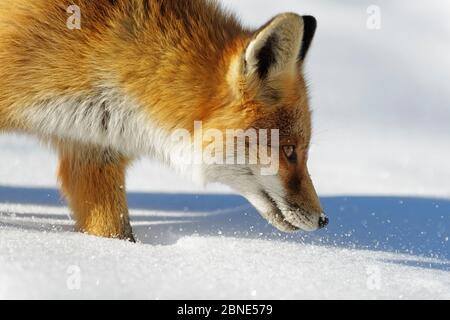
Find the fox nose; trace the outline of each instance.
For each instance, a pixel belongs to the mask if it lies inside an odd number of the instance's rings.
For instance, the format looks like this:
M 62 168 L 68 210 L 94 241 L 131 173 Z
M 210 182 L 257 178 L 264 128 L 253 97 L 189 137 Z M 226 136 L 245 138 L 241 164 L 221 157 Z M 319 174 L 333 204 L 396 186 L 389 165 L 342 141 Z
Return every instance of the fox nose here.
M 325 227 L 329 224 L 329 218 L 325 215 L 323 213 L 319 219 L 319 228 L 321 229 Z

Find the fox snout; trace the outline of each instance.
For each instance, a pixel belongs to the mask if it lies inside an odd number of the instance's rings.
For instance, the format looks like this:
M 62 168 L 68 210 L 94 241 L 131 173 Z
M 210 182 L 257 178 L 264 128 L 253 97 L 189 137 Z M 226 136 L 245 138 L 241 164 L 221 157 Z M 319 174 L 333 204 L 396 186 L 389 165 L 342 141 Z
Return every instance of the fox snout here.
M 285 208 L 281 205 L 279 208 L 283 222 L 283 224 L 272 223 L 273 225 L 282 231 L 287 232 L 291 232 L 301 230 L 305 231 L 310 232 L 325 228 L 329 223 L 329 219 L 325 213 L 311 210 L 296 206 Z
M 326 227 L 329 223 L 329 219 L 323 211 L 317 211 L 305 206 L 303 203 L 299 205 L 289 204 L 280 197 L 273 193 L 272 185 L 269 191 L 262 191 L 259 193 L 249 193 L 245 194 L 246 197 L 250 202 L 260 213 L 266 219 L 276 228 L 281 231 L 289 233 L 301 230 L 309 232 L 315 231 Z
M 325 227 L 329 224 L 329 219 L 323 210 L 316 192 L 309 176 L 303 178 L 301 183 L 293 190 L 290 185 L 283 182 L 286 177 L 282 170 L 278 175 L 268 176 L 261 176 L 258 171 L 251 167 L 246 170 L 232 166 L 224 166 L 211 171 L 210 173 L 214 172 L 214 176 L 221 178 L 214 182 L 220 182 L 228 185 L 243 195 L 257 210 L 267 221 L 280 231 L 289 233 L 301 230 L 309 232 L 315 231 Z
M 329 219 L 327 215 L 323 212 L 318 211 L 314 211 L 297 206 L 293 206 L 285 210 L 280 209 L 285 221 L 291 224 L 296 228 L 292 231 L 300 230 L 307 231 L 314 231 L 325 228 L 329 223 Z M 286 230 L 281 229 L 285 232 Z
M 285 198 L 286 203 L 285 207 L 282 200 L 279 206 L 281 211 L 287 220 L 292 224 L 306 231 L 314 231 L 323 228 L 328 225 L 329 219 L 325 214 L 305 164 L 303 165 L 303 169 L 289 168 L 285 171 L 280 173 L 280 180 L 284 181 L 283 186 L 286 194 Z M 296 176 L 300 174 L 300 178 Z

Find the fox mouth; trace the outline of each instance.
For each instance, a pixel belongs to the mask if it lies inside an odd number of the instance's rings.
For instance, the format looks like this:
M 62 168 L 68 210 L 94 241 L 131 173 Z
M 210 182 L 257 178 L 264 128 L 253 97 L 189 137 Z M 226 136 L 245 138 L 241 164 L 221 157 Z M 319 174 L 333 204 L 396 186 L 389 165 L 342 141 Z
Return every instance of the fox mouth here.
M 293 232 L 301 230 L 306 231 L 314 231 L 318 229 L 318 223 L 314 223 L 314 221 L 310 218 L 308 213 L 303 209 L 295 207 L 291 205 L 285 204 L 284 201 L 282 203 L 278 202 L 266 191 L 262 191 L 261 194 L 271 205 L 271 209 L 262 214 L 274 226 L 281 231 L 286 232 Z
M 293 232 L 298 231 L 302 228 L 296 226 L 287 220 L 287 219 L 281 210 L 278 206 L 276 201 L 265 191 L 262 191 L 262 196 L 266 198 L 271 204 L 272 208 L 265 214 L 262 215 L 267 215 L 266 218 L 270 223 L 281 231 L 288 232 Z
M 289 202 L 284 195 L 276 180 L 272 180 L 264 181 L 249 168 L 243 167 L 234 167 L 230 175 L 224 176 L 222 171 L 220 171 L 221 167 L 214 166 L 214 170 L 210 170 L 207 175 L 210 182 L 217 182 L 222 183 L 231 187 L 237 191 L 248 200 L 267 221 L 280 231 L 290 233 L 301 230 L 308 232 L 315 231 L 325 226 L 329 221 L 323 213 L 312 211 Z M 229 177 L 236 175 L 237 172 L 242 179 L 230 179 Z

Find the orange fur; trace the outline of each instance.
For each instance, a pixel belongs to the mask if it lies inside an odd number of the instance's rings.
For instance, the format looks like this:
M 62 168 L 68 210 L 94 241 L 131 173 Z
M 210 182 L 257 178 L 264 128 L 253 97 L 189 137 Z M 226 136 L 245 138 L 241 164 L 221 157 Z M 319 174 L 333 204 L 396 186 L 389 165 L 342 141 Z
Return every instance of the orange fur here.
M 59 146 L 60 157 L 59 176 L 63 192 L 73 210 L 77 223 L 76 227 L 79 231 L 98 236 L 126 239 L 134 241 L 129 221 L 125 187 L 125 171 L 129 161 L 111 151 L 89 149 L 84 146 L 74 145 L 72 146 Z

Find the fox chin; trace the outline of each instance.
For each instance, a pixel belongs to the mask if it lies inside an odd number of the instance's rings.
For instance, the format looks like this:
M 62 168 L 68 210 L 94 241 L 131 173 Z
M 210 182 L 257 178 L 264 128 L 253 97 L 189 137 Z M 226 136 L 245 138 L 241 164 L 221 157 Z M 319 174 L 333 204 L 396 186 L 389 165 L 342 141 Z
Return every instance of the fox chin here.
M 79 0 L 68 9 L 58 0 L 17 0 L 0 2 L 0 119 L 0 132 L 20 132 L 33 135 L 48 143 L 59 155 L 59 179 L 62 191 L 72 211 L 78 231 L 93 235 L 135 241 L 129 219 L 125 185 L 126 170 L 133 161 L 145 155 L 156 159 L 182 174 L 188 174 L 206 183 L 224 183 L 243 195 L 273 226 L 286 233 L 299 230 L 312 231 L 325 227 L 328 223 L 308 171 L 308 154 L 312 129 L 308 90 L 304 77 L 303 68 L 316 31 L 317 23 L 314 17 L 288 13 L 277 15 L 256 31 L 243 26 L 235 16 L 224 10 L 216 1 L 200 0 Z M 254 163 L 210 162 L 193 165 L 184 161 L 196 146 L 192 139 L 173 139 L 173 133 L 179 130 L 194 135 L 197 122 L 202 122 L 203 130 L 225 135 L 228 130 L 277 131 L 277 142 L 266 143 L 259 138 L 249 144 L 247 137 L 243 144 L 246 161 L 252 148 L 268 149 L 278 170 L 266 175 L 258 154 Z M 210 135 L 199 143 L 202 154 L 209 148 Z M 79 18 L 76 29 L 68 26 Z M 229 153 L 221 158 L 228 160 Z

